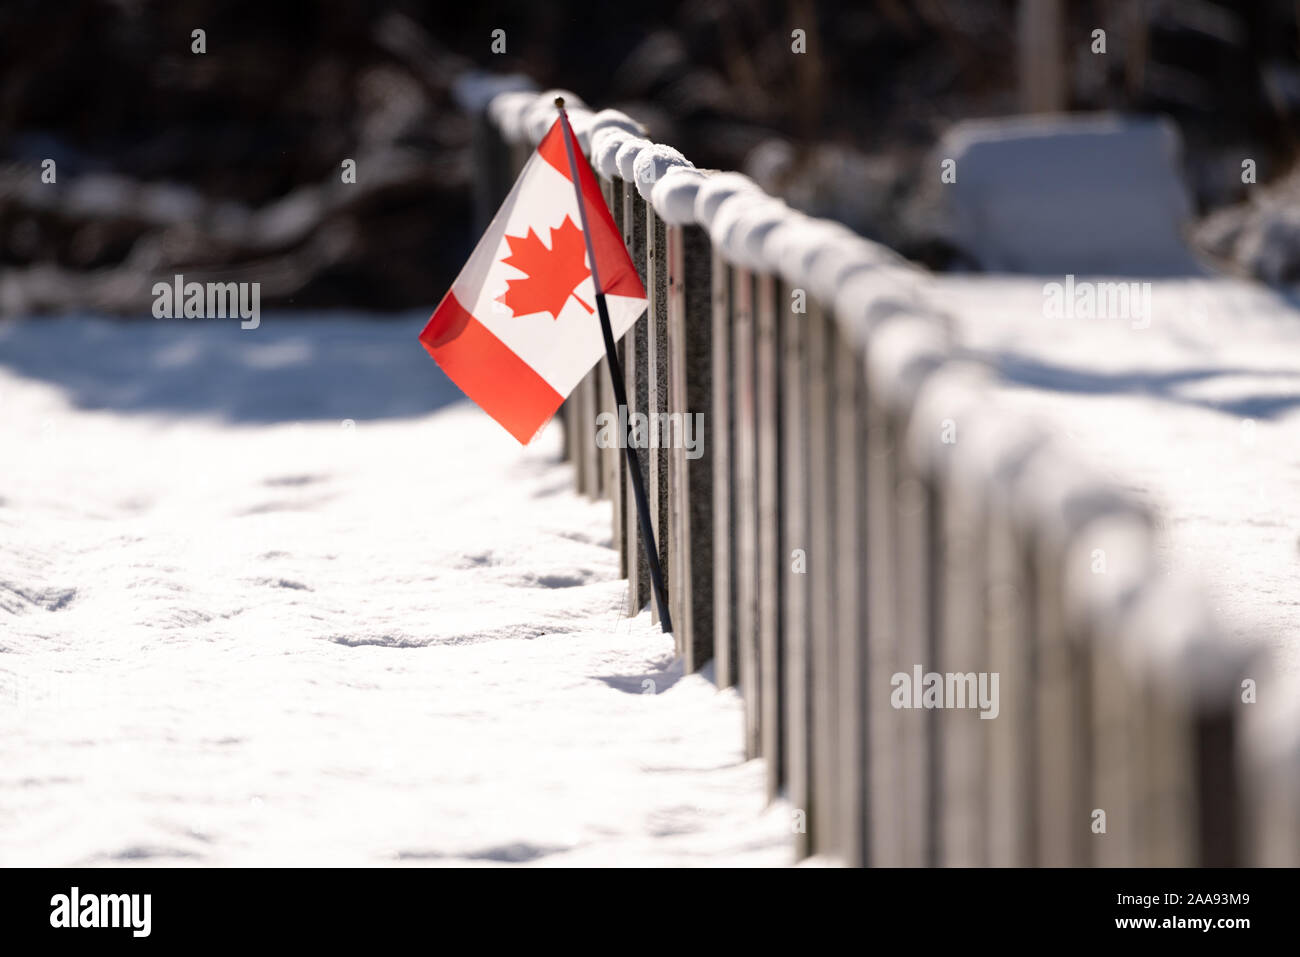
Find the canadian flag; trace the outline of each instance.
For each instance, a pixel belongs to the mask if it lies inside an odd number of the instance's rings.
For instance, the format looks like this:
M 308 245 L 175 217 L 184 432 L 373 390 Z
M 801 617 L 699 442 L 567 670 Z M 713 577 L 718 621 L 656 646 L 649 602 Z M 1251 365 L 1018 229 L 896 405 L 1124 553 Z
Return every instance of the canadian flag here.
M 646 308 L 646 293 L 614 223 L 591 168 L 567 125 L 557 119 L 532 155 L 473 253 L 420 335 L 420 341 L 451 380 L 522 443 L 530 442 L 605 351 L 579 209 L 565 144 L 568 135 L 578 170 L 587 224 L 615 340 L 621 337 Z

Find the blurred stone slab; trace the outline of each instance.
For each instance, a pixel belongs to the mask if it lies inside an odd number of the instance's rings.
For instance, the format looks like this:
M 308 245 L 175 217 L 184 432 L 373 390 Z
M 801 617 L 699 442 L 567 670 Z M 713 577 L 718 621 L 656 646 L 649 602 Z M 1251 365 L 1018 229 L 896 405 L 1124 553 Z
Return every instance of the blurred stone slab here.
M 939 186 L 938 215 L 947 239 L 967 252 L 986 271 L 1160 276 L 1198 274 L 1203 271 L 1184 242 L 1183 230 L 1193 212 L 1181 169 L 1181 138 L 1172 123 L 1158 119 L 1128 119 L 1101 114 L 1088 116 L 1026 117 L 961 122 L 945 133 L 934 156 L 933 175 L 938 179 L 948 159 L 956 180 Z

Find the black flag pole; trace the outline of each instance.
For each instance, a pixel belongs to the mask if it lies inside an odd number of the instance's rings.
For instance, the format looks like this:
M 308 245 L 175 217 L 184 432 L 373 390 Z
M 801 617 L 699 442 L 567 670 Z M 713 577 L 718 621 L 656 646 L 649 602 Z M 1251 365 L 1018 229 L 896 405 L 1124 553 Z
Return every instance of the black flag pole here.
M 565 110 L 563 97 L 556 97 L 555 103 L 564 127 L 566 153 L 574 185 L 584 239 L 586 246 L 609 370 L 620 421 L 631 425 L 622 368 L 618 358 L 604 292 L 591 239 L 578 165 L 573 144 L 575 138 Z M 636 449 L 626 433 L 621 438 L 631 480 L 656 603 L 663 632 L 672 632 L 672 627 L 648 502 Z

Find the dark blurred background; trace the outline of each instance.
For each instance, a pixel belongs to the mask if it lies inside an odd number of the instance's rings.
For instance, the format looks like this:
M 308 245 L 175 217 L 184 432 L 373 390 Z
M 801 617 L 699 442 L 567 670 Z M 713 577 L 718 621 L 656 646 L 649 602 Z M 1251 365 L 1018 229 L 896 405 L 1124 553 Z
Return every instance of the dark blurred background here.
M 648 124 L 652 138 L 675 145 L 698 166 L 744 170 L 797 207 L 837 219 L 935 268 L 949 266 L 955 253 L 922 227 L 919 165 L 953 121 L 1036 109 L 1166 114 L 1183 135 L 1185 172 L 1198 216 L 1238 207 L 1246 187 L 1224 171 L 1253 156 L 1261 183 L 1283 180 L 1295 159 L 1300 93 L 1294 0 L 1139 2 L 1063 0 L 1061 33 L 1045 50 L 1029 42 L 1017 0 L 696 0 L 650 4 L 495 2 L 449 5 L 323 1 L 299 3 L 109 0 L 8 0 L 0 9 L 0 315 L 86 309 L 148 316 L 150 282 L 182 271 L 200 279 L 261 281 L 263 307 L 401 309 L 436 304 L 472 247 L 470 123 L 452 94 L 456 78 L 471 68 L 528 74 L 540 86 L 574 89 L 594 108 L 616 106 Z M 1038 70 L 1056 71 L 1049 88 L 1027 76 L 1026 49 Z M 358 165 L 355 185 L 340 184 L 340 163 L 350 157 Z M 1089 53 L 1090 33 L 1106 29 L 1107 56 Z M 789 55 L 793 29 L 806 30 L 807 55 Z M 56 184 L 40 180 L 44 159 L 56 160 Z M 194 29 L 205 30 L 206 53 L 190 52 Z M 492 31 L 505 30 L 506 53 L 492 53 Z

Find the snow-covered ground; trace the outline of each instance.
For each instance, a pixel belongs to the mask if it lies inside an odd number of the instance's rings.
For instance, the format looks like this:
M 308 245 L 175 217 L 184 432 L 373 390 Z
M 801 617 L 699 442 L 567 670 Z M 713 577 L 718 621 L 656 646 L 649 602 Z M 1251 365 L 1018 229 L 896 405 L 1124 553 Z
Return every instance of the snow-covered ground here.
M 1066 277 L 971 277 L 936 278 L 932 291 L 936 303 L 953 316 L 959 343 L 1000 370 L 1003 394 L 1010 404 L 1075 442 L 1080 455 L 1155 508 L 1165 566 L 1200 580 L 1214 595 L 1221 622 L 1232 639 L 1267 645 L 1282 670 L 1300 673 L 1300 399 L 1300 312 L 1293 297 L 1254 283 L 1219 279 L 1162 280 L 1151 283 L 1149 317 L 1047 318 L 1043 285 Z
M 625 620 L 607 506 L 575 497 L 554 427 L 526 451 L 447 383 L 415 339 L 425 315 L 388 323 L 267 316 L 256 331 L 240 331 L 237 322 L 57 320 L 0 323 L 0 865 L 175 863 L 242 865 L 433 863 L 783 865 L 792 855 L 788 808 L 764 807 L 761 764 L 743 761 L 740 699 L 674 664 L 671 640 L 642 617 Z
M 606 505 L 577 498 L 553 428 L 527 451 L 459 395 L 416 343 L 424 314 L 388 323 L 269 316 L 252 332 L 234 322 L 58 320 L 0 324 L 0 864 L 162 863 L 233 864 L 529 863 L 546 864 L 785 864 L 792 856 L 787 805 L 764 808 L 761 764 L 742 760 L 740 700 L 674 664 L 671 642 L 642 617 L 626 620 Z M 962 347 L 999 367 L 1005 400 L 1075 440 L 1080 453 L 1157 510 L 1167 566 L 1205 581 L 1233 638 L 1268 645 L 1284 669 L 1300 672 L 1300 316 L 1293 299 L 1248 283 L 1175 279 L 1153 283 L 1150 318 L 1063 319 L 1044 316 L 1043 277 L 938 277 L 931 294 L 954 317 Z

